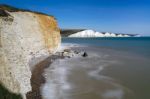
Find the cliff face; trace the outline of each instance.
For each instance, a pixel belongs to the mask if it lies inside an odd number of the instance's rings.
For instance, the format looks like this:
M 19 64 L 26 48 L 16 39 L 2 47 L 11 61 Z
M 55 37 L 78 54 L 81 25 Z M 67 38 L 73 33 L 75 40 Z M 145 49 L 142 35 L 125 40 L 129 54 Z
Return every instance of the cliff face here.
M 50 54 L 55 52 L 60 43 L 60 34 L 59 29 L 57 25 L 57 23 L 54 17 L 38 13 L 26 11 L 10 11 L 6 9 L 0 8 L 0 83 L 4 86 L 10 91 L 15 93 L 19 93 L 23 95 L 24 95 L 31 90 L 30 80 L 31 76 L 31 69 L 29 65 L 30 62 L 31 64 L 33 60 L 42 56 L 47 56 Z
M 84 31 L 86 29 L 61 29 L 60 33 L 62 37 L 68 37 L 68 36 L 78 32 Z

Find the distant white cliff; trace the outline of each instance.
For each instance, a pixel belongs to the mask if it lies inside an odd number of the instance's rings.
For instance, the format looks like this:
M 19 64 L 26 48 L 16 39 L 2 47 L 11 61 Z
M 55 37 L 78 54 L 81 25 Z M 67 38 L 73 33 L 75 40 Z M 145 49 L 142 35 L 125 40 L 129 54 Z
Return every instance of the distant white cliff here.
M 104 32 L 106 33 L 99 32 L 92 30 L 84 30 L 70 35 L 67 37 L 133 37 L 137 35 L 124 34 L 114 33 Z

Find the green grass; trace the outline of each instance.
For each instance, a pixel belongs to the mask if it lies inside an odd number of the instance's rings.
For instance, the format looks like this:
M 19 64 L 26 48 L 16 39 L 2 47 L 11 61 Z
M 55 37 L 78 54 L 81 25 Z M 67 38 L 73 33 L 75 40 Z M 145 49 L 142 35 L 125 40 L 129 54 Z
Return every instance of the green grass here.
M 60 32 L 62 37 L 67 37 L 72 34 L 85 30 L 86 29 L 61 29 L 61 31 Z
M 22 99 L 21 95 L 15 94 L 8 91 L 5 87 L 0 84 L 0 99 Z
M 51 15 L 49 15 L 41 12 L 33 11 L 26 9 L 17 8 L 15 7 L 4 4 L 0 4 L 0 9 L 9 11 L 10 12 L 15 12 L 19 11 L 26 12 L 31 12 L 44 15 L 50 16 L 54 17 Z

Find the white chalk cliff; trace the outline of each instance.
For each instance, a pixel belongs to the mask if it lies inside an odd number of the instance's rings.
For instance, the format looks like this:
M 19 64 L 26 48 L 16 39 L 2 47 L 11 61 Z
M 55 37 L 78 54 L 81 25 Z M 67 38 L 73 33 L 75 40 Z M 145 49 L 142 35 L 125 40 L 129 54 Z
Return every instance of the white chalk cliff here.
M 60 38 L 60 32 L 56 21 L 54 17 L 43 14 L 27 11 L 13 11 L 9 10 L 4 7 L 0 7 L 0 83 L 10 91 L 14 93 L 18 93 L 22 94 L 25 99 L 25 94 L 30 91 L 31 91 L 31 83 L 30 85 L 31 72 L 29 64 L 29 62 L 31 62 L 33 58 L 37 58 L 41 56 L 47 56 L 52 53 L 56 51 L 56 50 L 60 44 L 61 39 Z
M 123 34 L 111 33 L 107 32 L 103 33 L 92 30 L 84 30 L 70 35 L 67 37 L 129 37 L 131 36 L 127 34 Z

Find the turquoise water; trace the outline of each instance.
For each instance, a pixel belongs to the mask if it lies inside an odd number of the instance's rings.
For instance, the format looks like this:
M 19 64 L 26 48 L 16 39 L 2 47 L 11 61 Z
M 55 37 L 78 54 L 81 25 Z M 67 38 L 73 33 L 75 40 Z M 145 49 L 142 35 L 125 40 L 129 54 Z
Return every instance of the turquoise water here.
M 135 38 L 62 38 L 62 43 L 68 43 L 64 46 L 70 47 L 73 51 L 77 51 L 82 53 L 76 56 L 69 58 L 59 59 L 54 61 L 49 68 L 46 69 L 44 75 L 46 79 L 46 83 L 42 89 L 42 93 L 44 94 L 44 99 L 150 99 L 150 37 L 139 37 Z M 82 57 L 83 51 L 86 51 L 88 55 L 87 57 Z
M 62 38 L 62 42 L 65 43 L 73 43 L 82 45 L 86 45 L 89 47 L 86 47 L 76 48 L 76 50 L 80 49 L 86 51 L 89 55 L 89 57 L 84 59 L 76 59 L 68 60 L 65 65 L 68 69 L 71 66 L 75 67 L 71 69 L 71 77 L 69 77 L 70 83 L 74 85 L 75 87 L 76 88 L 70 90 L 77 91 L 75 92 L 79 93 L 78 90 L 84 92 L 86 92 L 86 90 L 92 90 L 85 94 L 77 94 L 76 97 L 78 98 L 72 97 L 67 99 L 122 99 L 150 99 L 150 45 L 150 37 L 137 37 L 133 38 L 132 37 L 128 38 Z M 91 71 L 95 73 L 91 77 L 86 75 L 87 74 Z M 84 80 L 85 81 L 87 82 L 83 84 Z M 79 83 L 74 83 L 74 82 L 78 82 Z M 100 69 L 103 68 L 102 70 Z M 86 97 L 91 97 L 89 98 Z
M 62 42 L 65 43 L 74 43 L 83 45 L 96 46 L 100 47 L 111 48 L 113 49 L 126 51 L 137 54 L 144 55 L 148 57 L 150 57 L 150 37 L 134 37 L 118 38 L 113 38 L 109 37 L 111 38 L 62 38 Z

